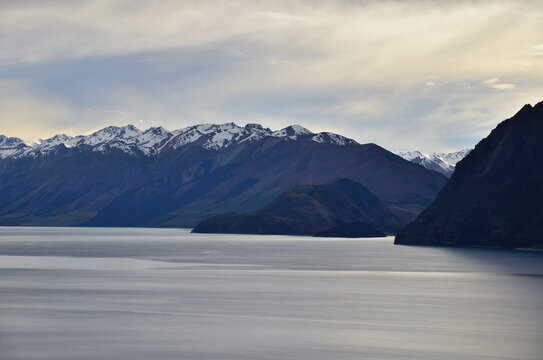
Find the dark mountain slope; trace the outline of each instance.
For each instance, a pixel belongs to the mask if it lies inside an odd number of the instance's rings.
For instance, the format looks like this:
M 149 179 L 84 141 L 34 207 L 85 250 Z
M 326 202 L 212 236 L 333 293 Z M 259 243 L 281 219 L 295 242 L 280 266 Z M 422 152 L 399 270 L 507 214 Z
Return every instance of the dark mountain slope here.
M 501 247 L 511 248 L 522 247 L 543 247 L 543 101 L 534 107 L 526 105 L 513 117 L 499 124 L 488 137 L 482 140 L 468 156 L 457 165 L 455 173 L 431 206 L 427 209 L 396 238 L 396 244 L 412 244 L 452 246 Z
M 0 225 L 56 225 L 63 226 L 74 225 L 87 220 L 96 214 L 96 210 L 105 207 L 115 198 L 121 195 L 131 188 L 135 188 L 148 181 L 150 177 L 149 164 L 142 160 L 130 156 L 119 151 L 114 151 L 106 155 L 95 152 L 76 153 L 69 157 L 62 157 L 52 161 L 47 160 L 48 164 L 38 168 L 25 175 L 16 177 L 0 186 Z
M 312 235 L 323 230 L 331 228 L 341 224 L 365 221 L 384 231 L 393 232 L 401 228 L 401 221 L 386 208 L 369 190 L 359 183 L 345 179 L 337 179 L 331 183 L 320 185 L 299 185 L 280 196 L 262 209 L 254 213 L 220 215 L 203 221 L 194 228 L 193 232 L 206 233 L 237 233 L 270 234 Z
M 203 219 L 220 213 L 253 211 L 262 207 L 289 189 L 301 183 L 323 184 L 339 177 L 349 178 L 365 185 L 406 223 L 411 220 L 432 201 L 447 180 L 442 175 L 411 163 L 373 144 L 361 145 L 335 134 L 313 134 L 304 129 L 291 127 L 284 129 L 284 136 L 253 124 L 242 128 L 230 124 L 198 126 L 169 134 L 159 128 L 141 132 L 132 127 L 104 129 L 87 137 L 66 138 L 69 144 L 54 145 L 55 137 L 36 148 L 15 144 L 21 148 L 18 153 L 0 159 L 0 225 L 168 226 L 173 227 L 191 227 Z M 221 139 L 243 134 L 242 141 L 232 141 L 225 146 Z M 140 144 L 151 144 L 149 138 L 162 146 L 157 150 L 156 146 Z M 198 137 L 194 135 L 198 128 L 202 130 Z M 126 137 L 132 132 L 136 138 Z
M 174 212 L 172 217 L 163 223 L 169 225 L 177 225 L 178 218 L 193 219 L 193 214 L 204 213 L 209 216 L 230 212 L 252 211 L 261 208 L 287 190 L 301 183 L 321 184 L 329 182 L 338 177 L 348 178 L 363 184 L 401 217 L 405 223 L 413 219 L 425 207 L 429 204 L 447 180 L 440 174 L 430 171 L 421 171 L 420 167 L 410 163 L 373 144 L 340 146 L 329 144 L 320 144 L 305 140 L 282 142 L 272 139 L 266 139 L 262 143 L 242 145 L 234 150 L 236 154 L 235 158 L 222 158 L 216 161 L 224 165 L 214 168 L 209 172 L 179 189 L 179 194 L 189 192 L 200 191 L 201 195 L 191 203 Z M 206 188 L 210 180 L 218 183 L 216 187 Z

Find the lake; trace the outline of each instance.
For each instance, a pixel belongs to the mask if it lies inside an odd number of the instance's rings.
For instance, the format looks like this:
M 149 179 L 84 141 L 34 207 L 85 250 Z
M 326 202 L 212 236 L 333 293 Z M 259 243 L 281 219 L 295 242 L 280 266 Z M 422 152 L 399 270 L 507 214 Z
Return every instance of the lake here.
M 393 237 L 373 239 L 314 239 L 309 237 L 193 234 L 183 229 L 149 229 L 0 227 L 0 360 L 51 359 L 308 359 L 416 359 L 543 359 L 543 252 L 393 246 Z

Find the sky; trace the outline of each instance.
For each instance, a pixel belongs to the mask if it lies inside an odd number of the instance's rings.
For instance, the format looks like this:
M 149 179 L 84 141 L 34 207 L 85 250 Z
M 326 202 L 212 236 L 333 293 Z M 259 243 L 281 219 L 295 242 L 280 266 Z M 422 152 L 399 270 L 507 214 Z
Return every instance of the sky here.
M 159 125 L 171 130 L 202 123 L 259 123 L 274 130 L 293 124 L 299 124 L 315 132 L 332 131 L 364 143 L 372 142 L 391 150 L 452 151 L 473 146 L 500 122 L 512 116 L 525 104 L 543 101 L 543 1 L 516 1 L 342 0 L 258 1 L 163 1 L 139 0 L 47 1 L 1 0 L 0 5 L 0 134 L 31 140 L 44 139 L 59 133 L 71 135 L 88 134 L 107 126 L 132 124 L 141 129 Z

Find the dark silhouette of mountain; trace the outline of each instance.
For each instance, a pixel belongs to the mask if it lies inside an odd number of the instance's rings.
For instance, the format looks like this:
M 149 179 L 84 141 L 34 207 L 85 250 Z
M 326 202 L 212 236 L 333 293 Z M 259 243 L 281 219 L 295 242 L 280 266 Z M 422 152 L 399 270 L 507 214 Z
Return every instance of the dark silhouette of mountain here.
M 361 184 L 347 179 L 337 179 L 330 183 L 319 185 L 306 184 L 297 186 L 283 194 L 259 211 L 248 213 L 219 215 L 200 222 L 192 231 L 198 233 L 225 233 L 311 235 L 341 224 L 364 221 L 388 232 L 398 231 L 402 226 L 402 222 L 383 205 L 380 200 Z
M 0 142 L 0 225 L 95 226 L 136 226 L 191 227 L 207 217 L 225 213 L 254 211 L 261 208 L 286 191 L 301 183 L 323 184 L 340 177 L 361 182 L 406 224 L 433 200 L 446 181 L 442 175 L 411 163 L 374 144 L 361 144 L 336 134 L 326 133 L 315 134 L 299 126 L 291 126 L 274 132 L 254 123 L 241 127 L 232 124 L 217 125 L 198 125 L 170 132 L 160 127 L 141 131 L 132 126 L 106 128 L 88 136 L 70 137 L 62 134 L 34 144 L 27 144 L 18 139 L 1 137 Z
M 385 237 L 386 234 L 378 230 L 370 224 L 365 222 L 356 222 L 352 223 L 341 224 L 336 226 L 330 229 L 324 230 L 313 235 L 315 237 L 337 237 L 352 238 L 375 237 Z
M 533 107 L 527 104 L 513 117 L 499 124 L 488 137 L 482 140 L 469 155 L 457 164 L 454 174 L 432 205 L 422 212 L 418 218 L 396 237 L 395 244 L 409 244 L 480 247 L 502 247 L 506 248 L 543 247 L 543 101 Z

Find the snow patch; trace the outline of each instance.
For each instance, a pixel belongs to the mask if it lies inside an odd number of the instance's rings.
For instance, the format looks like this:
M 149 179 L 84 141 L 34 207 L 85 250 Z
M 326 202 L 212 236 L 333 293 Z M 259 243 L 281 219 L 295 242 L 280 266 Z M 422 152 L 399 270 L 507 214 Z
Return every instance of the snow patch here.
M 62 146 L 69 148 L 84 148 L 92 151 L 105 152 L 114 149 L 118 149 L 128 154 L 137 155 L 154 156 L 167 149 L 177 149 L 199 141 L 202 147 L 211 151 L 217 151 L 235 144 L 248 143 L 262 140 L 267 137 L 283 138 L 290 141 L 303 139 L 318 142 L 340 145 L 356 143 L 355 141 L 333 133 L 321 133 L 316 135 L 309 130 L 299 125 L 292 125 L 280 130 L 273 131 L 258 124 L 247 124 L 243 128 L 233 123 L 225 123 L 223 124 L 201 124 L 187 127 L 179 130 L 169 131 L 161 127 L 153 127 L 143 131 L 132 125 L 122 127 L 110 126 L 97 131 L 87 136 L 80 135 L 73 137 L 63 134 L 56 135 L 49 139 L 26 143 L 19 139 L 0 136 L 0 158 L 46 155 Z M 311 139 L 310 135 L 315 135 Z
M 429 169 L 438 171 L 444 174 L 445 176 L 450 177 L 454 171 L 457 163 L 463 159 L 473 149 L 464 149 L 459 151 L 450 153 L 440 153 L 434 152 L 428 155 L 419 151 L 397 152 L 396 154 L 408 161 L 421 165 Z
M 291 139 L 297 139 L 298 136 L 313 134 L 311 131 L 299 125 L 292 125 L 283 129 L 275 131 L 270 134 L 270 136 L 277 137 L 287 137 Z
M 346 138 L 340 135 L 328 132 L 322 132 L 312 137 L 311 140 L 318 143 L 324 143 L 343 146 L 347 145 L 356 144 L 357 144 L 357 142 L 351 139 Z

